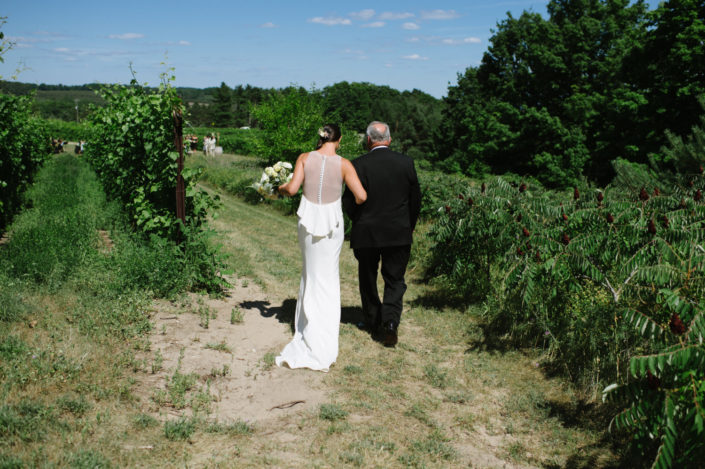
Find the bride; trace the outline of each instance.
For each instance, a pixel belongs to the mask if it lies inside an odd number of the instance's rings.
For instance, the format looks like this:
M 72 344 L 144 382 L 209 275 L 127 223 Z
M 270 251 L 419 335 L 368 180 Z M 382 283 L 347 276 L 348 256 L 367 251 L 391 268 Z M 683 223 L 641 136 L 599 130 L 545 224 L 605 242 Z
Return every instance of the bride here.
M 295 195 L 303 183 L 303 194 L 298 211 L 298 238 L 303 260 L 303 266 L 295 316 L 295 335 L 276 359 L 277 366 L 285 364 L 292 368 L 309 368 L 314 370 L 327 371 L 336 360 L 338 353 L 338 340 L 341 309 L 340 302 L 339 261 L 344 235 L 341 195 L 343 181 L 352 192 L 358 205 L 364 203 L 367 195 L 352 164 L 347 160 L 336 154 L 341 138 L 340 128 L 334 124 L 326 124 L 319 131 L 319 139 L 316 150 L 301 154 L 296 162 L 292 179 L 279 187 L 280 193 L 290 196 Z

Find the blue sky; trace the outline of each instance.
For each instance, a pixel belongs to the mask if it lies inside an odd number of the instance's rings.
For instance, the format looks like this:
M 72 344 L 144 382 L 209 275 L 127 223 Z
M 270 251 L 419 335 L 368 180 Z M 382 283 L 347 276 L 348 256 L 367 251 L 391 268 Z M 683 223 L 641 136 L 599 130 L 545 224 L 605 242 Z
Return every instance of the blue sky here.
M 169 2 L 152 0 L 132 1 L 73 0 L 68 2 L 21 0 L 5 0 L 0 8 L 0 15 L 8 18 L 1 31 L 17 45 L 5 55 L 0 73 L 6 80 L 20 66 L 23 70 L 16 79 L 23 82 L 56 84 L 127 83 L 131 78 L 129 63 L 133 64 L 139 82 L 157 84 L 165 62 L 175 68 L 176 86 L 210 87 L 224 82 L 232 87 L 247 84 L 262 87 L 282 87 L 291 84 L 319 88 L 341 81 L 364 81 L 403 90 L 419 89 L 438 97 L 445 96 L 449 83 L 455 85 L 457 74 L 480 61 L 493 29 L 510 11 L 515 17 L 527 9 L 545 15 L 547 0 L 478 1 L 474 0 L 419 0 L 376 2 L 300 2 L 279 0 Z

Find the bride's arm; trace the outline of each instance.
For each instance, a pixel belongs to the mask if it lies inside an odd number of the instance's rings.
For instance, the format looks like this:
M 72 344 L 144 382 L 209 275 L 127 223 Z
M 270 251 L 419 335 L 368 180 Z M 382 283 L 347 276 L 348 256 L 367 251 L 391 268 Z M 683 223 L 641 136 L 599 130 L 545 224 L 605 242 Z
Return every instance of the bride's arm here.
M 342 158 L 342 168 L 343 178 L 346 185 L 354 195 L 356 204 L 360 205 L 367 200 L 367 193 L 362 184 L 352 163 L 349 160 Z
M 294 171 L 292 178 L 290 181 L 278 187 L 278 191 L 282 194 L 288 196 L 294 196 L 298 191 L 303 181 L 304 177 L 304 170 L 303 166 L 306 159 L 309 153 L 302 153 L 297 159 L 295 164 Z

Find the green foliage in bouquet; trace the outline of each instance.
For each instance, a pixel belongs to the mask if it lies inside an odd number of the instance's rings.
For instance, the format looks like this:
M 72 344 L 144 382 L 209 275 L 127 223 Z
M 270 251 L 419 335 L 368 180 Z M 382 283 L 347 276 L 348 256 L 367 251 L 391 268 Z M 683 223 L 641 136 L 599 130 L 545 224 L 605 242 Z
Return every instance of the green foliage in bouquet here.
M 50 151 L 49 140 L 39 120 L 32 117 L 30 113 L 32 97 L 18 97 L 0 94 L 0 233 L 5 228 L 13 216 L 20 208 L 22 194 L 32 181 L 35 174 L 46 158 Z

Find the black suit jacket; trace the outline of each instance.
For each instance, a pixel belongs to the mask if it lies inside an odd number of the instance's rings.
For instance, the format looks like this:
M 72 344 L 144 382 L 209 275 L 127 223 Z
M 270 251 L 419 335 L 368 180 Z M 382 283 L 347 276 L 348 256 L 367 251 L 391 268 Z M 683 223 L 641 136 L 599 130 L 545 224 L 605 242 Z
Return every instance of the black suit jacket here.
M 342 201 L 346 212 L 353 222 L 349 242 L 353 248 L 384 247 L 410 245 L 412 241 L 412 233 L 415 227 L 420 210 L 421 197 L 418 180 L 413 160 L 408 156 L 392 151 L 387 148 L 377 148 L 351 162 L 367 192 L 367 202 L 356 206 L 352 192 L 346 188 Z

